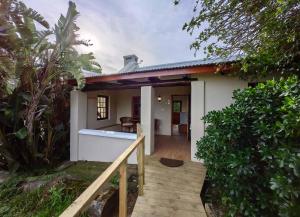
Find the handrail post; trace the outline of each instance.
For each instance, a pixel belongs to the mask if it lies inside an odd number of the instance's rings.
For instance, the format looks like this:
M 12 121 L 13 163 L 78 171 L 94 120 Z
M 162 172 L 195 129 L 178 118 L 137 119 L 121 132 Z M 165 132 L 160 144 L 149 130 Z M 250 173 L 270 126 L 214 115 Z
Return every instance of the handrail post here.
M 145 185 L 145 138 L 143 138 L 141 147 L 142 153 L 141 158 L 142 158 L 141 162 L 142 160 L 141 168 L 142 166 L 142 173 L 143 185 Z
M 137 153 L 138 155 L 138 187 L 139 195 L 142 196 L 143 194 L 143 190 L 144 180 L 143 175 L 144 177 L 143 168 L 143 150 L 142 145 L 141 143 L 138 147 Z
M 144 159 L 143 154 L 144 156 L 143 143 L 143 139 L 138 146 L 137 149 L 137 154 L 138 172 L 138 191 L 140 196 L 144 195 L 143 194 L 144 176 L 144 171 L 143 167 Z M 140 137 L 142 134 L 142 130 L 140 125 L 138 122 L 137 127 L 137 137 Z
M 127 158 L 120 166 L 119 171 L 120 175 L 119 184 L 119 217 L 127 217 Z

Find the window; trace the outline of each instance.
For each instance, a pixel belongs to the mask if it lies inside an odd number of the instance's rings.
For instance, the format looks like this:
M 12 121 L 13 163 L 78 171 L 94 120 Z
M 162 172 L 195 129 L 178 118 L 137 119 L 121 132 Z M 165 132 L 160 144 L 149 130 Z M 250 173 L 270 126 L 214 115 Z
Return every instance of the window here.
M 173 112 L 181 112 L 182 110 L 182 101 L 176 100 L 174 100 L 173 103 Z
M 249 84 L 248 82 L 248 87 L 253 87 L 253 88 L 257 86 L 258 84 L 258 82 L 250 82 Z
M 98 96 L 97 99 L 97 120 L 101 120 L 108 119 L 108 107 L 109 105 L 108 98 L 109 100 L 108 96 Z

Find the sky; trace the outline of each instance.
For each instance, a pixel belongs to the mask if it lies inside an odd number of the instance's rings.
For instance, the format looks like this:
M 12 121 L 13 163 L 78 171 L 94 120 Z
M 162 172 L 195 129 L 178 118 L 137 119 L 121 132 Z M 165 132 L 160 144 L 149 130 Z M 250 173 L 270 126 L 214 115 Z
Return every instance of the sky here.
M 123 56 L 133 54 L 138 55 L 141 66 L 169 63 L 188 60 L 200 59 L 205 57 L 201 51 L 194 55 L 194 50 L 190 50 L 189 46 L 196 36 L 191 36 L 186 32 L 182 30 L 182 25 L 193 16 L 193 12 L 194 0 L 186 0 L 175 6 L 172 0 L 75 0 L 80 15 L 77 22 L 79 28 L 80 38 L 87 40 L 91 40 L 92 46 L 81 48 L 81 52 L 93 52 L 97 60 L 100 64 L 105 74 L 117 73 L 123 66 Z M 26 5 L 36 10 L 53 26 L 57 21 L 61 13 L 66 14 L 68 6 L 68 0 L 22 0 Z

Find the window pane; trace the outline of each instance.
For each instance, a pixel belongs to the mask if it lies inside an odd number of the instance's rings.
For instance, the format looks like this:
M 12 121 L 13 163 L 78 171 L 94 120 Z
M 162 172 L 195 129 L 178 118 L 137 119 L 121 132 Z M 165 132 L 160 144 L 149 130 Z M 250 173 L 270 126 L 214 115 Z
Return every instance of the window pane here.
M 108 117 L 107 108 L 108 110 L 108 97 L 104 96 L 98 96 L 97 99 L 97 119 L 107 119 Z
M 174 101 L 173 104 L 173 111 L 176 112 L 181 112 L 181 101 Z

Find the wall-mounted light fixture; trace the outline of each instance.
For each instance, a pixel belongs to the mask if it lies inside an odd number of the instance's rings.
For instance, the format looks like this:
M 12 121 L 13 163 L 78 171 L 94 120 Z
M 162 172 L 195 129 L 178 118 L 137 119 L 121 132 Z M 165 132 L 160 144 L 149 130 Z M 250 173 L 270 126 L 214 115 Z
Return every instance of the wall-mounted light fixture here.
M 158 102 L 161 102 L 162 98 L 160 95 L 157 97 Z

